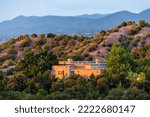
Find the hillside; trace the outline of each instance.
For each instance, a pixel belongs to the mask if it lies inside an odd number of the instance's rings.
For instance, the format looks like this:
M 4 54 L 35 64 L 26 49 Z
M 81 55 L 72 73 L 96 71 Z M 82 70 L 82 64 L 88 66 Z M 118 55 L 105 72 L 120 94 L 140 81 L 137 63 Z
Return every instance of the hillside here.
M 22 34 L 30 34 L 35 33 L 39 34 L 42 33 L 46 33 L 51 32 L 57 34 L 66 34 L 73 35 L 75 34 L 80 35 L 93 36 L 100 30 L 104 29 L 104 30 L 112 28 L 117 25 L 124 21 L 133 21 L 137 22 L 140 20 L 145 20 L 150 23 L 150 9 L 148 9 L 138 14 L 137 13 L 133 13 L 126 11 L 120 11 L 115 13 L 109 14 L 99 14 L 87 15 L 87 14 L 79 16 L 47 16 L 41 17 L 33 16 L 27 17 L 23 16 L 19 16 L 9 21 L 5 21 L 0 23 L 0 35 L 1 37 L 7 36 L 5 37 L 12 36 L 18 36 Z M 2 42 L 2 38 L 0 39 Z
M 150 99 L 150 55 L 150 25 L 143 20 L 140 20 L 138 24 L 134 22 L 124 22 L 117 26 L 109 30 L 101 30 L 98 34 L 93 37 L 76 36 L 60 35 L 56 35 L 51 33 L 45 34 L 20 35 L 19 37 L 10 40 L 0 45 L 0 99 L 31 99 L 29 100 L 38 99 L 48 99 L 52 100 L 59 99 L 57 100 L 64 99 L 112 99 L 135 100 Z M 87 60 L 89 61 L 93 59 L 98 58 L 107 64 L 105 69 L 101 74 L 97 76 L 91 75 L 88 79 L 78 75 L 69 76 L 68 78 L 59 79 L 53 75 L 50 71 L 52 70 L 52 66 L 58 64 L 58 60 L 65 60 L 69 58 L 76 60 Z
M 15 39 L 11 39 L 7 42 L 0 45 L 0 56 L 1 68 L 5 68 L 9 67 L 9 62 L 13 60 L 15 62 L 19 60 L 29 51 L 34 51 L 36 52 L 40 50 L 40 49 L 44 49 L 54 53 L 60 59 L 74 58 L 74 60 L 90 60 L 94 59 L 98 57 L 105 59 L 112 45 L 117 44 L 121 44 L 125 46 L 126 46 L 132 50 L 136 49 L 134 48 L 139 48 L 150 44 L 150 29 L 149 25 L 144 22 L 141 21 L 141 24 L 137 25 L 136 23 L 132 22 L 124 23 L 126 22 L 124 22 L 118 26 L 107 31 L 103 30 L 100 32 L 94 37 L 89 38 L 82 36 L 72 36 L 62 35 L 58 36 L 51 33 L 38 35 L 34 34 L 30 35 L 22 35 L 18 37 Z

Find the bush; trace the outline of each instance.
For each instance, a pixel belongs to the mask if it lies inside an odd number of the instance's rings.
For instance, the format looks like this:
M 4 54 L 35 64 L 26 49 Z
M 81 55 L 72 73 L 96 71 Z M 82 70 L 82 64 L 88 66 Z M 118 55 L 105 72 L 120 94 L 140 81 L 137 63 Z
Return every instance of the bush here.
M 47 36 L 47 38 L 52 38 L 56 36 L 56 35 L 52 33 L 48 33 Z
M 121 100 L 124 94 L 125 90 L 122 88 L 117 88 L 110 90 L 108 96 L 107 95 L 106 99 L 111 100 Z
M 150 25 L 144 21 L 146 20 L 140 20 L 139 22 L 139 26 L 142 28 Z
M 40 46 L 44 45 L 47 41 L 45 38 L 40 38 L 35 42 L 35 46 Z
M 150 99 L 150 95 L 149 95 L 143 90 L 141 90 L 135 87 L 132 87 L 128 89 L 125 93 L 123 97 L 123 99 L 130 100 L 149 100 Z
M 129 35 L 133 35 L 137 34 L 140 30 L 140 27 L 138 27 L 134 25 L 133 25 L 130 30 L 129 33 Z
M 21 43 L 21 47 L 26 47 L 30 46 L 32 42 L 30 38 L 28 37 L 25 38 L 23 43 Z
M 30 36 L 34 38 L 37 37 L 39 36 L 36 34 L 33 34 Z
M 8 54 L 14 54 L 12 55 L 17 54 L 17 50 L 12 49 L 8 51 Z
M 8 69 L 6 74 L 9 76 L 9 75 L 13 75 L 13 72 L 16 70 L 13 68 L 9 68 L 11 69 Z
M 1 91 L 0 94 L 0 98 L 4 100 L 21 100 L 22 99 L 22 95 L 21 92 L 15 91 Z

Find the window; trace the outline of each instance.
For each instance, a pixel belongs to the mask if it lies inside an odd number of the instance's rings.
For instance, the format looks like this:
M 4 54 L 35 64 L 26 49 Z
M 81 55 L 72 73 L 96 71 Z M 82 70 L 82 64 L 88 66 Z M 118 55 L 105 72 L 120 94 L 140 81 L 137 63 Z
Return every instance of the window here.
M 64 75 L 64 70 L 59 70 L 58 73 L 58 75 Z
M 71 68 L 70 74 L 73 75 L 74 74 L 74 70 L 72 69 Z

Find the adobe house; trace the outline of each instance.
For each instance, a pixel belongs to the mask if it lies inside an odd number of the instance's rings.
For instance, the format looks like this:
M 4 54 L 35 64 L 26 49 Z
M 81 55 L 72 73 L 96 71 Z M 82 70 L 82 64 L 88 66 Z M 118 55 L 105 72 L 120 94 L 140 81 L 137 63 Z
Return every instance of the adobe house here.
M 84 77 L 88 77 L 89 78 L 93 73 L 95 76 L 101 74 L 101 72 L 105 69 L 106 65 L 106 63 L 105 62 L 101 62 L 97 59 L 94 60 L 96 61 L 74 61 L 71 59 L 66 60 L 68 61 L 59 61 L 59 65 L 54 65 L 52 68 L 52 73 L 57 77 L 61 79 L 61 78 L 65 78 L 69 77 L 69 76 L 74 74 L 79 75 Z

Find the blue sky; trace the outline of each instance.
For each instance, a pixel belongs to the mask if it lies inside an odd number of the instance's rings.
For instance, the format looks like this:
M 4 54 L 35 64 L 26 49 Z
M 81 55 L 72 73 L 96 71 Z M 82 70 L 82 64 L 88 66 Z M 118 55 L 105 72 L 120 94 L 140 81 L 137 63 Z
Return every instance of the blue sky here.
M 108 13 L 112 13 L 117 11 L 126 10 L 133 12 L 137 12 L 137 13 L 143 10 L 150 8 L 150 0 L 0 0 L 0 21 L 12 19 L 13 18 L 20 15 L 31 16 L 36 16 L 55 15 L 59 15 L 68 16 L 84 14 L 89 14 L 98 13 L 103 14 Z

